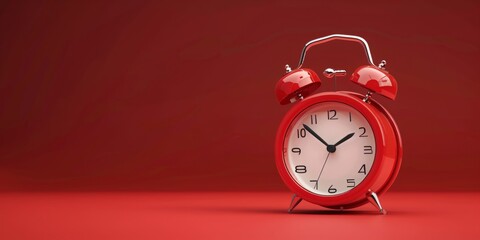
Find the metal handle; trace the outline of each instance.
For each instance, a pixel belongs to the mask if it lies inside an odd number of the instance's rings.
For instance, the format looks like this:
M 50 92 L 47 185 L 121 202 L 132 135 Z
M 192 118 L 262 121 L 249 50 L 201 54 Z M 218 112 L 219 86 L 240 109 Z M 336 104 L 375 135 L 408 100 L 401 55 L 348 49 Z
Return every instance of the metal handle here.
M 373 61 L 369 46 L 366 40 L 361 37 L 352 35 L 336 34 L 332 34 L 334 35 L 331 35 L 315 39 L 308 42 L 303 49 L 301 54 L 299 63 L 297 68 L 300 68 L 302 66 L 305 59 L 306 53 L 311 47 L 331 41 L 336 40 L 340 40 L 357 42 L 361 43 L 364 47 L 368 62 L 372 65 L 375 65 Z

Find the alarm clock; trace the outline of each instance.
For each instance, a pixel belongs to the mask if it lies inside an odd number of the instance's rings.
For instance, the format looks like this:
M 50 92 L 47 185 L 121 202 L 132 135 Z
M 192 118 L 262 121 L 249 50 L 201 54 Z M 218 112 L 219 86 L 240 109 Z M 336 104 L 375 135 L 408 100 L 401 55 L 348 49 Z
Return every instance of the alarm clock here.
M 295 207 L 303 200 L 325 207 L 335 209 L 347 209 L 357 207 L 370 202 L 382 213 L 386 213 L 379 200 L 379 196 L 387 191 L 397 177 L 402 161 L 402 141 L 398 127 L 390 113 L 377 101 L 371 96 L 375 93 L 394 101 L 397 93 L 397 80 L 385 69 L 387 61 L 383 60 L 377 67 L 373 62 L 372 56 L 367 41 L 359 36 L 335 34 L 309 41 L 303 48 L 297 68 L 293 70 L 286 64 L 286 74 L 276 83 L 276 96 L 281 105 L 295 103 L 282 120 L 277 132 L 275 143 L 275 158 L 278 171 L 285 184 L 293 193 L 288 212 L 292 212 Z M 313 46 L 328 42 L 334 40 L 343 40 L 361 43 L 365 49 L 368 65 L 358 67 L 351 76 L 351 81 L 367 89 L 366 95 L 347 91 L 336 91 L 313 94 L 321 85 L 321 79 L 313 70 L 302 67 L 307 51 Z M 327 78 L 335 78 L 347 75 L 346 71 L 328 68 L 322 74 Z

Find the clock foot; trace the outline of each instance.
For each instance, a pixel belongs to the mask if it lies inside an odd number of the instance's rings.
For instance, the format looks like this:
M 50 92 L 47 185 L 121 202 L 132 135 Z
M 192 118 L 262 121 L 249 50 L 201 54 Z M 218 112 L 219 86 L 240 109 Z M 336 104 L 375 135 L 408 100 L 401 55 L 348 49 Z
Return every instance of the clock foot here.
M 387 214 L 386 210 L 383 208 L 377 195 L 375 192 L 370 191 L 368 194 L 368 200 L 378 209 L 380 213 L 385 214 L 383 215 Z
M 290 214 L 296 206 L 304 199 L 301 198 L 296 196 L 296 194 L 293 194 L 292 197 L 291 201 L 288 211 Z

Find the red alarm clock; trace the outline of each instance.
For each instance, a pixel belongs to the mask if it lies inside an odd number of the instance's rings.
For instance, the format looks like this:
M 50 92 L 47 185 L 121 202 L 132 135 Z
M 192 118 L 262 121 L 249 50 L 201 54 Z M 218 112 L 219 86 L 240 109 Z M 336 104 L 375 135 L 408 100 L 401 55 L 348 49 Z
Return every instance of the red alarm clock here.
M 296 102 L 283 119 L 277 133 L 275 145 L 276 165 L 283 181 L 294 194 L 289 209 L 289 213 L 303 200 L 329 208 L 338 209 L 354 208 L 370 202 L 376 206 L 381 213 L 386 213 L 377 197 L 387 191 L 396 178 L 402 161 L 402 143 L 398 127 L 392 117 L 385 108 L 372 98 L 373 92 L 393 100 L 397 93 L 397 81 L 385 69 L 386 62 L 382 61 L 378 67 L 374 65 L 368 44 L 363 38 L 351 35 L 335 34 L 309 41 L 303 49 L 297 69 L 292 70 L 286 64 L 286 74 L 276 83 L 276 97 L 282 105 Z M 318 75 L 311 69 L 301 68 L 307 51 L 310 47 L 333 40 L 344 40 L 358 42 L 364 45 L 369 65 L 358 67 L 351 76 L 351 81 L 369 90 L 365 95 L 344 91 L 324 92 L 312 95 L 314 91 L 320 87 L 321 81 Z M 327 68 L 323 74 L 328 78 L 346 75 L 346 71 Z

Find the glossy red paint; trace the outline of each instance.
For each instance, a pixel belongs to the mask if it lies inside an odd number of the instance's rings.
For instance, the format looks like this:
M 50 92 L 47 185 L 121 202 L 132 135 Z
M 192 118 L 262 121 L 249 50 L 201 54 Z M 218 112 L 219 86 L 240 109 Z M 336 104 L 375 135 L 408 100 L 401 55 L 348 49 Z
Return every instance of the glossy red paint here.
M 351 77 L 351 81 L 364 87 L 374 92 L 393 100 L 396 98 L 398 88 L 396 79 L 385 70 L 371 65 L 368 65 L 359 67 L 355 70 Z
M 281 78 L 277 83 L 275 88 L 276 92 L 277 100 L 283 105 L 293 102 L 297 100 L 300 93 L 302 97 L 306 97 L 313 93 L 321 85 L 321 81 L 317 74 L 311 69 L 301 68 L 303 69 L 296 69 L 288 73 Z
M 370 103 L 384 115 L 387 119 L 393 128 L 397 141 L 397 157 L 394 168 L 389 178 L 384 185 L 379 191 L 380 194 L 386 191 L 391 187 L 395 180 L 398 175 L 403 159 L 403 143 L 400 132 L 398 126 L 392 116 L 382 105 L 372 98 L 370 98 Z M 361 98 L 365 97 L 358 93 L 350 92 L 345 92 L 351 95 Z
M 378 103 L 373 104 L 363 102 L 361 95 L 354 94 L 346 92 L 326 92 L 311 96 L 301 101 L 290 110 L 283 119 L 277 132 L 275 145 L 276 165 L 282 179 L 289 189 L 303 199 L 315 204 L 331 208 L 350 208 L 359 206 L 368 202 L 367 196 L 370 191 L 380 194 L 384 193 L 391 185 L 395 179 L 401 162 L 401 153 L 402 149 L 397 126 L 392 124 L 393 120 L 386 110 L 378 107 Z M 306 190 L 297 184 L 290 175 L 285 165 L 283 156 L 285 137 L 291 124 L 295 118 L 312 105 L 324 102 L 330 102 L 335 101 L 343 103 L 355 108 L 367 119 L 371 126 L 375 137 L 376 145 L 375 160 L 369 173 L 365 179 L 355 188 L 345 193 L 334 196 L 322 196 L 314 194 Z

